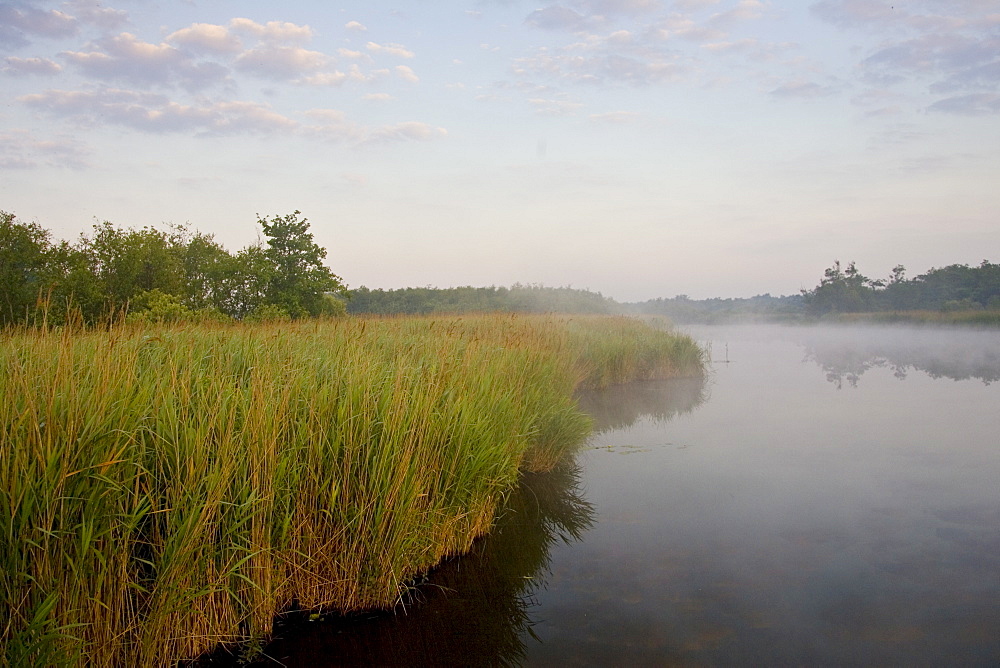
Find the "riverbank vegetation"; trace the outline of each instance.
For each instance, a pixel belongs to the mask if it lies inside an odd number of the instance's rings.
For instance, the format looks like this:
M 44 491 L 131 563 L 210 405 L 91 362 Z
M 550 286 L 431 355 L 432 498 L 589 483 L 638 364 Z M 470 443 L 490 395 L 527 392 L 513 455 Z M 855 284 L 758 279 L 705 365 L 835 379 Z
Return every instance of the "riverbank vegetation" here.
M 118 227 L 107 221 L 94 225 L 91 234 L 81 234 L 75 242 L 58 241 L 39 224 L 20 220 L 13 214 L 0 211 L 0 326 L 91 325 L 127 318 L 134 321 L 157 322 L 295 319 L 344 313 L 345 284 L 323 263 L 328 252 L 314 242 L 309 223 L 298 211 L 282 216 L 258 216 L 256 224 L 266 240 L 231 253 L 206 234 L 175 225 L 162 230 L 151 227 L 139 229 Z
M 492 315 L 475 317 L 305 320 L 259 324 L 118 325 L 103 329 L 10 329 L 0 336 L 0 426 L 0 611 L 1 656 L 8 665 L 167 665 L 210 649 L 217 644 L 264 637 L 276 613 L 292 607 L 348 610 L 393 604 L 413 576 L 434 566 L 446 555 L 462 552 L 491 526 L 499 503 L 523 470 L 545 470 L 588 434 L 590 420 L 575 407 L 574 390 L 635 379 L 701 374 L 703 356 L 693 341 L 625 318 Z

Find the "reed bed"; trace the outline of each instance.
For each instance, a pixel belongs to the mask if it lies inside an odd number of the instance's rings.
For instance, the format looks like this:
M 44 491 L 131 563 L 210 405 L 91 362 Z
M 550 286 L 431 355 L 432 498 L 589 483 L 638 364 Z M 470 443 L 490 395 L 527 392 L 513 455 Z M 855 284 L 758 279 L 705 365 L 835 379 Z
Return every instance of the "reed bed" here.
M 276 613 L 291 607 L 351 610 L 394 604 L 409 579 L 468 546 L 491 527 L 496 509 L 522 470 L 544 470 L 587 435 L 591 424 L 572 399 L 574 390 L 640 378 L 701 374 L 703 357 L 693 342 L 623 318 L 494 316 L 333 321 L 249 326 L 217 325 L 79 333 L 39 331 L 0 334 L 0 549 L 0 656 L 7 665 L 159 666 L 196 656 L 218 644 L 265 637 Z

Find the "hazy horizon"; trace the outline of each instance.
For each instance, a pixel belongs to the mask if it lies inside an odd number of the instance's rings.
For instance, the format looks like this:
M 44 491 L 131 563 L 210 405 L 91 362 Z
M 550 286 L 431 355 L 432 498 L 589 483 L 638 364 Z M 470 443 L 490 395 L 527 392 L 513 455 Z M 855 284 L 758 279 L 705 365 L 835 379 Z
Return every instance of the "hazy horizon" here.
M 0 207 L 70 240 L 102 219 L 125 227 L 186 223 L 234 251 L 257 240 L 256 216 L 303 211 L 333 270 L 352 287 L 386 288 L 537 284 L 593 290 L 623 303 L 686 294 L 693 299 L 793 295 L 815 286 L 833 261 L 855 261 L 864 275 L 882 279 L 899 263 L 914 277 L 934 267 L 996 259 L 1000 245 L 1000 9 L 990 0 L 822 0 L 788 4 L 755 0 L 613 0 L 414 2 L 273 3 L 220 1 L 153 4 L 142 0 L 0 1 Z

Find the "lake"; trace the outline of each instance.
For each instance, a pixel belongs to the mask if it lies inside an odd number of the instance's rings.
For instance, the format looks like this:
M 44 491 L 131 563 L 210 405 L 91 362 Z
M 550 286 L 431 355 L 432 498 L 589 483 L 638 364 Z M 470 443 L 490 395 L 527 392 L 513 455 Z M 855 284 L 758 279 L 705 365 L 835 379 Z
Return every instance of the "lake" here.
M 596 432 L 573 460 L 552 473 L 525 476 L 490 536 L 478 542 L 471 554 L 448 561 L 415 587 L 410 599 L 394 612 L 281 622 L 265 654 L 287 665 L 998 665 L 1000 657 L 1000 333 L 973 330 L 831 327 L 734 326 L 685 329 L 711 349 L 713 360 L 708 378 L 634 384 L 581 395 L 581 405 L 596 418 Z

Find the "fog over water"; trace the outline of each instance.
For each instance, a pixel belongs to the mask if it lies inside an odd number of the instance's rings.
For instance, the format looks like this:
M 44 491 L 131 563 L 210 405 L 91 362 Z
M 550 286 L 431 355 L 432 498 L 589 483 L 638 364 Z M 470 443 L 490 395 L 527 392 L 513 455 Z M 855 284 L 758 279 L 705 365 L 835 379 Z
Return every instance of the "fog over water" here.
M 318 623 L 296 633 L 279 628 L 282 639 L 267 651 L 288 665 L 374 664 L 389 655 L 395 665 L 994 665 L 1000 661 L 1000 442 L 998 435 L 1000 333 L 968 329 L 695 327 L 688 331 L 711 347 L 713 362 L 707 379 L 634 384 L 581 396 L 581 405 L 595 416 L 598 429 L 574 460 L 553 476 L 528 477 L 491 536 L 478 544 L 472 557 L 450 562 L 418 588 L 417 600 L 404 611 Z

